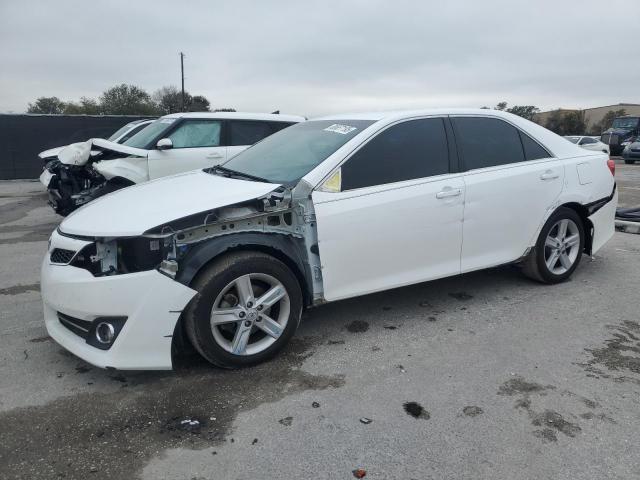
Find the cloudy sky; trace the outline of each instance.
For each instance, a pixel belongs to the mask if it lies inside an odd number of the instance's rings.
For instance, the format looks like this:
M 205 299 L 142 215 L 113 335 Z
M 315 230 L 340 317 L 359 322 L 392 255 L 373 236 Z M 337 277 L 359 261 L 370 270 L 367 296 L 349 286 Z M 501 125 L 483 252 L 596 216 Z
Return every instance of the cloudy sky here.
M 481 0 L 432 0 L 246 1 L 170 1 L 158 0 L 66 1 L 0 0 L 0 112 L 21 112 L 38 96 L 57 96 L 65 100 L 76 100 L 83 96 L 96 97 L 105 89 L 117 83 L 134 83 L 150 92 L 164 85 L 180 85 L 178 52 L 185 51 L 186 89 L 193 94 L 204 94 L 214 107 L 231 107 L 245 111 L 275 111 L 314 116 L 332 112 L 432 107 L 491 106 L 502 100 L 515 104 L 534 104 L 544 109 L 560 107 L 587 107 L 625 102 L 640 103 L 640 63 L 638 59 L 640 12 L 639 0 Z

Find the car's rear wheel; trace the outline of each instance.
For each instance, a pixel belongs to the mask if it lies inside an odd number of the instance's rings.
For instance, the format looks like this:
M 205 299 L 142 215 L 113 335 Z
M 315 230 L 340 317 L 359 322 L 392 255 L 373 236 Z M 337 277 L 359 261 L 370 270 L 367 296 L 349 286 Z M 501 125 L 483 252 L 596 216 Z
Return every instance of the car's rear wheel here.
M 561 207 L 549 218 L 543 227 L 535 246 L 523 263 L 523 273 L 529 277 L 544 283 L 552 284 L 561 282 L 570 277 L 577 267 L 580 261 L 584 247 L 585 236 L 583 222 L 579 215 L 572 209 Z
M 286 265 L 274 257 L 258 252 L 237 252 L 222 257 L 209 266 L 195 281 L 192 287 L 199 292 L 186 309 L 184 318 L 187 335 L 196 350 L 212 364 L 225 368 L 235 368 L 257 364 L 274 356 L 292 337 L 299 323 L 302 307 L 302 294 L 297 278 Z
M 634 164 L 635 162 L 635 160 L 631 159 L 625 159 L 624 162 L 626 164 Z

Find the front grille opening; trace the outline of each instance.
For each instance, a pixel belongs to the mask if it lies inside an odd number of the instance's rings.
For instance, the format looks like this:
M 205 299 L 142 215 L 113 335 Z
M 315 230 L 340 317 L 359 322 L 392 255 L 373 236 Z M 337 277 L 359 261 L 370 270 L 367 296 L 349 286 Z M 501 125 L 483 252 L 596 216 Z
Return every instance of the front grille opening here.
M 62 313 L 61 312 L 57 312 L 58 319 L 62 325 L 72 332 L 81 337 L 85 339 L 88 337 L 92 325 L 91 321 L 82 320 Z
M 66 264 L 70 262 L 74 256 L 76 252 L 75 251 L 57 248 L 55 248 L 50 255 L 50 262 L 55 263 Z

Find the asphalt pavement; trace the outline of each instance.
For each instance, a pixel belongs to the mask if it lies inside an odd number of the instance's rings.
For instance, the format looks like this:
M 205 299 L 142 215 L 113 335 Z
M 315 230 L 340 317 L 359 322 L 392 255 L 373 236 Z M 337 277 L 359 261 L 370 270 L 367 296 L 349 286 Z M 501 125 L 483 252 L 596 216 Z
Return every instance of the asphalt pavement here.
M 640 333 L 636 301 L 640 282 L 640 235 L 618 233 L 592 260 L 586 256 L 570 281 L 556 286 L 543 286 L 524 278 L 514 266 L 502 267 L 330 304 L 306 312 L 296 338 L 277 360 L 249 369 L 230 371 L 214 369 L 194 355 L 181 358 L 175 372 L 120 372 L 97 369 L 68 353 L 48 337 L 43 325 L 39 289 L 39 268 L 49 234 L 60 220 L 46 205 L 44 191 L 37 182 L 0 182 L 0 463 L 0 478 L 131 479 L 349 479 L 357 468 L 365 470 L 367 479 L 634 479 L 640 477 Z M 640 165 L 617 164 L 622 205 L 640 205 Z

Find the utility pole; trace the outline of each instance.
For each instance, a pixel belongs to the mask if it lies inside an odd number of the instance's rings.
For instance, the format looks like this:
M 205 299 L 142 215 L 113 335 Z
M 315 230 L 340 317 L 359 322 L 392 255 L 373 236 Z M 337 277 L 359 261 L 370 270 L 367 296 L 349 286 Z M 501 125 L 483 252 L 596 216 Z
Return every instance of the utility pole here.
M 184 78 L 184 58 L 185 54 L 182 52 L 180 52 L 181 77 L 181 111 L 185 112 L 185 97 Z

